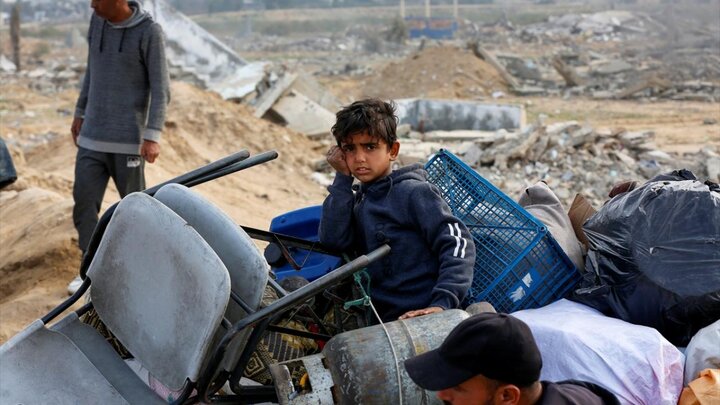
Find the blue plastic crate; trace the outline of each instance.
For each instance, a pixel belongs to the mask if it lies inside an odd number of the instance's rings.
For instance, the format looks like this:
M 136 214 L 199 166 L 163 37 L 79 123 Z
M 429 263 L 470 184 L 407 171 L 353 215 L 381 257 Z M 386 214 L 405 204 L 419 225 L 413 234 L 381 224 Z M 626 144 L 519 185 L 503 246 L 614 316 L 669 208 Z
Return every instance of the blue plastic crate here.
M 464 303 L 465 306 L 475 302 L 488 301 L 501 313 L 543 306 L 563 297 L 580 281 L 581 275 L 550 234 L 543 224 L 455 156 L 443 149 L 429 160 L 426 166 L 429 181 L 437 186 L 454 214 L 467 226 L 475 242 L 476 256 L 472 286 Z
M 323 206 L 317 205 L 288 212 L 274 218 L 271 222 L 269 231 L 277 233 L 292 236 L 315 242 L 319 240 L 318 230 Z M 342 259 L 335 256 L 322 254 L 301 249 L 289 248 L 289 252 L 295 261 L 303 267 L 297 271 L 288 263 L 278 266 L 271 267 L 279 280 L 291 276 L 301 276 L 308 280 L 313 281 L 338 267 L 342 264 Z

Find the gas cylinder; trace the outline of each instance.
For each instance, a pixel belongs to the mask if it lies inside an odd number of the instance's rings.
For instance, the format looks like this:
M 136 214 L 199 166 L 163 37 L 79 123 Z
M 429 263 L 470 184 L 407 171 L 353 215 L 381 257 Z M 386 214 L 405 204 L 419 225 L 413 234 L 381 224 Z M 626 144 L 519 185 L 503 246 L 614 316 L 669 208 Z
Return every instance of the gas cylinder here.
M 281 364 L 270 366 L 280 404 L 441 404 L 434 394 L 416 386 L 407 374 L 403 365 L 404 360 L 438 347 L 453 328 L 470 315 L 463 310 L 447 310 L 435 314 L 387 323 L 364 328 L 335 335 L 326 345 L 321 354 L 301 358 L 308 373 L 309 389 L 296 389 L 293 385 L 286 367 Z

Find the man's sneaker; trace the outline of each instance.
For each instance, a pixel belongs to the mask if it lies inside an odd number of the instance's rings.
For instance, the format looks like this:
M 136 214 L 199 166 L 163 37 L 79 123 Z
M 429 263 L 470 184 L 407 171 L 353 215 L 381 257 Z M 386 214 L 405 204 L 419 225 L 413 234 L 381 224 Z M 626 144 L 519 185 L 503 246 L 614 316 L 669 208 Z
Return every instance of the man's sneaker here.
M 76 276 L 68 285 L 67 290 L 69 295 L 72 295 L 76 293 L 80 287 L 82 285 L 83 281 L 80 276 Z

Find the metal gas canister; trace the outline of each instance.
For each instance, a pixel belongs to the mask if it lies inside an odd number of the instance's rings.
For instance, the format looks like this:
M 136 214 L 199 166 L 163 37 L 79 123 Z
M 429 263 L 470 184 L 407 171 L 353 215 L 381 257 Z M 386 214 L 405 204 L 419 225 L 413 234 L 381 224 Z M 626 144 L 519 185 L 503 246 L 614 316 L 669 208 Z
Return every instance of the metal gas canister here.
M 281 364 L 271 366 L 280 404 L 430 404 L 441 403 L 434 395 L 415 385 L 406 372 L 403 365 L 404 360 L 438 347 L 453 328 L 470 315 L 461 310 L 447 310 L 442 312 L 420 317 L 386 323 L 387 335 L 381 324 L 343 333 L 335 336 L 329 341 L 321 354 L 297 359 L 303 362 L 308 374 L 310 389 L 300 392 L 293 386 L 287 367 Z

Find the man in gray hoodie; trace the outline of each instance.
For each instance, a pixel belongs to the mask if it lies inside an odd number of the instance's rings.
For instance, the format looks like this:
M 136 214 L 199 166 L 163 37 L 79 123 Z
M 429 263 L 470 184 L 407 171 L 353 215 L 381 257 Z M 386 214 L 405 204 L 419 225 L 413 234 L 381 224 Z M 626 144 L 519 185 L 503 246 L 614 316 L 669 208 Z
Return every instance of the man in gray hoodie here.
M 71 128 L 73 140 L 78 148 L 75 167 L 74 200 L 73 220 L 79 235 L 79 248 L 85 253 L 98 219 L 98 215 L 109 178 L 113 179 L 121 197 L 145 189 L 144 162 L 153 163 L 160 153 L 159 141 L 169 100 L 169 79 L 165 57 L 165 42 L 162 29 L 142 7 L 139 2 L 132 0 L 91 0 L 91 6 L 94 10 L 88 32 L 89 46 L 87 68 L 81 92 L 77 101 L 75 115 Z M 79 287 L 80 281 L 77 277 L 68 288 L 71 293 Z

